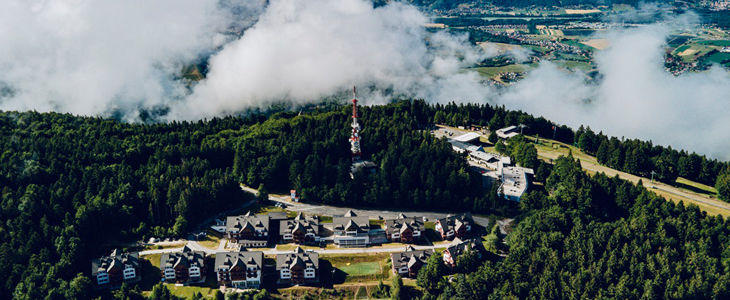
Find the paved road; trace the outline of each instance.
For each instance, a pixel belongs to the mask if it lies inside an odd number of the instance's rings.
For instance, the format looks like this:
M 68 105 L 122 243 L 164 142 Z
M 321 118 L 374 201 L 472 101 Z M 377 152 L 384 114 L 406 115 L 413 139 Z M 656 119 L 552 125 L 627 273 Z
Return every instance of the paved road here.
M 402 213 L 409 217 L 420 216 L 425 216 L 429 221 L 433 221 L 438 218 L 444 218 L 449 214 L 442 212 L 433 212 L 410 210 L 380 210 L 360 209 L 341 207 L 336 207 L 324 205 L 317 205 L 305 203 L 297 203 L 290 201 L 289 197 L 284 196 L 280 197 L 270 195 L 268 200 L 287 204 L 287 210 L 320 215 L 343 215 L 349 210 L 351 210 L 360 216 L 368 216 L 372 219 L 378 219 L 378 215 L 384 219 L 395 218 Z M 489 224 L 489 218 L 478 216 L 473 216 L 474 221 L 478 224 L 485 227 Z M 511 219 L 496 220 L 503 232 L 505 232 L 503 228 L 513 220 Z M 256 194 L 257 190 L 241 185 L 241 188 L 245 191 Z
M 730 212 L 730 204 L 716 199 L 711 198 L 695 193 L 689 192 L 667 184 L 658 181 L 650 184 L 656 189 L 673 195 L 678 197 L 667 197 L 670 198 L 677 198 L 677 200 L 682 200 L 693 201 L 717 208 L 726 213 Z M 621 178 L 636 183 L 640 180 L 645 184 L 651 182 L 650 178 L 645 178 L 599 165 L 591 161 L 581 159 L 581 167 L 586 170 L 597 173 L 602 172 L 611 177 L 617 175 Z M 466 130 L 462 130 L 455 128 L 437 125 L 437 129 L 432 132 L 436 137 L 446 136 L 448 138 L 453 138 L 463 134 L 476 131 Z M 544 151 L 538 148 L 538 155 L 550 159 L 556 159 L 564 153 L 555 153 Z M 453 132 L 453 136 L 447 136 L 446 130 Z M 480 136 L 486 138 L 485 134 Z
M 362 248 L 321 249 L 314 250 L 320 254 L 351 254 L 374 253 L 387 253 L 404 251 L 404 247 L 402 245 L 397 247 L 384 247 Z M 194 251 L 202 251 L 209 255 L 223 252 L 227 252 L 230 250 L 210 249 L 200 246 L 197 242 L 191 241 L 186 245 Z M 248 248 L 249 251 L 263 251 L 265 255 L 274 255 L 278 254 L 291 253 L 291 250 L 278 250 L 274 248 Z M 140 255 L 148 255 L 166 253 L 170 253 L 180 251 L 182 247 L 177 248 L 159 249 L 140 251 Z M 420 246 L 414 245 L 413 247 L 419 250 L 446 248 L 450 244 L 444 243 L 431 246 Z

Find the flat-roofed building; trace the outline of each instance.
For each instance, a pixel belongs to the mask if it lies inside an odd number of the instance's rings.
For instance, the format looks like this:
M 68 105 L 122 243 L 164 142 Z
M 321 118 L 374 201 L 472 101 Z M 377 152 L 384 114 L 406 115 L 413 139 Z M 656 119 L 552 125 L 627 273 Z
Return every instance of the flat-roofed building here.
M 516 126 L 511 126 L 504 128 L 500 129 L 495 132 L 497 136 L 498 137 L 504 139 L 508 139 L 515 136 L 519 134 L 518 131 L 518 127 Z
M 472 143 L 475 141 L 479 142 L 479 138 L 482 136 L 478 133 L 474 132 L 470 132 L 465 134 L 463 134 L 452 139 L 459 142 L 468 143 Z
M 533 169 L 518 167 L 502 167 L 501 179 L 502 183 L 499 188 L 498 193 L 503 194 L 505 199 L 518 202 L 527 190 L 529 186 L 529 176 L 534 174 Z

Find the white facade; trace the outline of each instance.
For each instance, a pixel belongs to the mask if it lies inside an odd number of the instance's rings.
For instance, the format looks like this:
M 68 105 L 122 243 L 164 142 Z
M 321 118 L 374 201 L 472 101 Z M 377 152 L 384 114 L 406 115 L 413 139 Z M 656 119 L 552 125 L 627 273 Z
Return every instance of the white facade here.
M 282 269 L 280 272 L 280 277 L 283 279 L 290 279 L 291 277 L 291 273 L 289 269 Z
M 104 272 L 97 274 L 97 282 L 99 285 L 109 283 L 109 278 L 108 273 Z
M 306 269 L 304 274 L 305 278 L 315 278 L 316 276 L 315 269 L 313 268 L 308 268 Z

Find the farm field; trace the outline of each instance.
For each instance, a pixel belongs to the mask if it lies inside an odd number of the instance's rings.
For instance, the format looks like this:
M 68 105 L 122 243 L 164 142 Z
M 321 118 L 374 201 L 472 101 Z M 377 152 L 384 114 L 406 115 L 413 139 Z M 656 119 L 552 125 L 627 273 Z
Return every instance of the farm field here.
M 476 71 L 482 75 L 488 78 L 492 78 L 501 73 L 506 72 L 524 72 L 528 71 L 532 69 L 532 65 L 514 64 L 500 67 L 482 67 L 467 69 L 470 70 Z
M 605 49 L 609 47 L 609 43 L 607 39 L 591 39 L 580 43 L 587 45 L 596 49 L 601 50 Z

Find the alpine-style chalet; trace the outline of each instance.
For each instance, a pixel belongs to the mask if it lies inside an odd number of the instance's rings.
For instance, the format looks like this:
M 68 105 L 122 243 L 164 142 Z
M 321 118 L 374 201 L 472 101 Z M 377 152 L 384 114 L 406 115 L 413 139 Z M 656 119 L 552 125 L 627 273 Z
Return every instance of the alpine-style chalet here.
M 333 217 L 332 230 L 334 235 L 333 240 L 335 244 L 341 247 L 366 247 L 370 242 L 369 234 L 370 228 L 370 219 L 366 216 L 359 217 L 350 209 L 343 217 Z
M 474 222 L 470 212 L 465 213 L 456 215 L 449 215 L 445 218 L 437 219 L 435 223 L 435 229 L 440 235 L 443 240 L 453 240 L 455 237 L 462 238 L 466 236 L 471 232 Z
M 270 218 L 268 214 L 258 215 L 254 215 L 249 212 L 247 214 L 239 216 L 231 216 L 227 217 L 226 228 L 226 232 L 229 240 L 235 242 L 244 247 L 264 247 L 268 244 L 269 236 L 269 228 Z
M 97 259 L 92 260 L 92 268 L 91 273 L 94 280 L 100 288 L 117 288 L 121 286 L 123 282 L 136 282 L 141 280 L 140 264 L 138 252 L 126 253 L 121 253 L 116 249 L 108 256 L 103 256 Z
M 292 220 L 281 220 L 279 229 L 281 241 L 288 243 L 292 242 L 298 244 L 312 244 L 320 242 L 320 238 L 319 221 L 317 217 L 304 217 L 301 212 Z
M 416 242 L 421 238 L 424 226 L 421 218 L 408 218 L 403 214 L 399 214 L 398 218 L 394 219 L 386 219 L 384 223 L 384 229 L 386 233 L 388 241 L 391 242 L 412 243 Z
M 319 281 L 319 258 L 318 253 L 310 251 L 305 251 L 298 246 L 293 252 L 284 254 L 277 254 L 276 261 L 276 273 L 278 277 L 277 283 L 282 284 L 301 285 L 309 283 L 314 283 Z
M 216 254 L 215 263 L 215 268 L 217 279 L 219 285 L 243 289 L 248 288 L 257 288 L 261 285 L 264 259 L 263 252 L 259 251 L 241 251 L 237 252 L 225 252 Z
M 403 277 L 415 278 L 422 266 L 426 264 L 427 259 L 433 254 L 433 251 L 429 249 L 423 250 L 416 250 L 413 246 L 407 245 L 405 251 L 406 252 L 397 252 L 391 254 L 392 270 L 394 274 L 398 274 Z
M 186 244 L 180 252 L 168 253 L 162 253 L 160 260 L 161 275 L 165 282 L 170 282 L 186 284 L 193 283 L 198 283 L 204 281 L 204 277 L 207 269 L 205 252 L 199 251 L 193 251 Z

